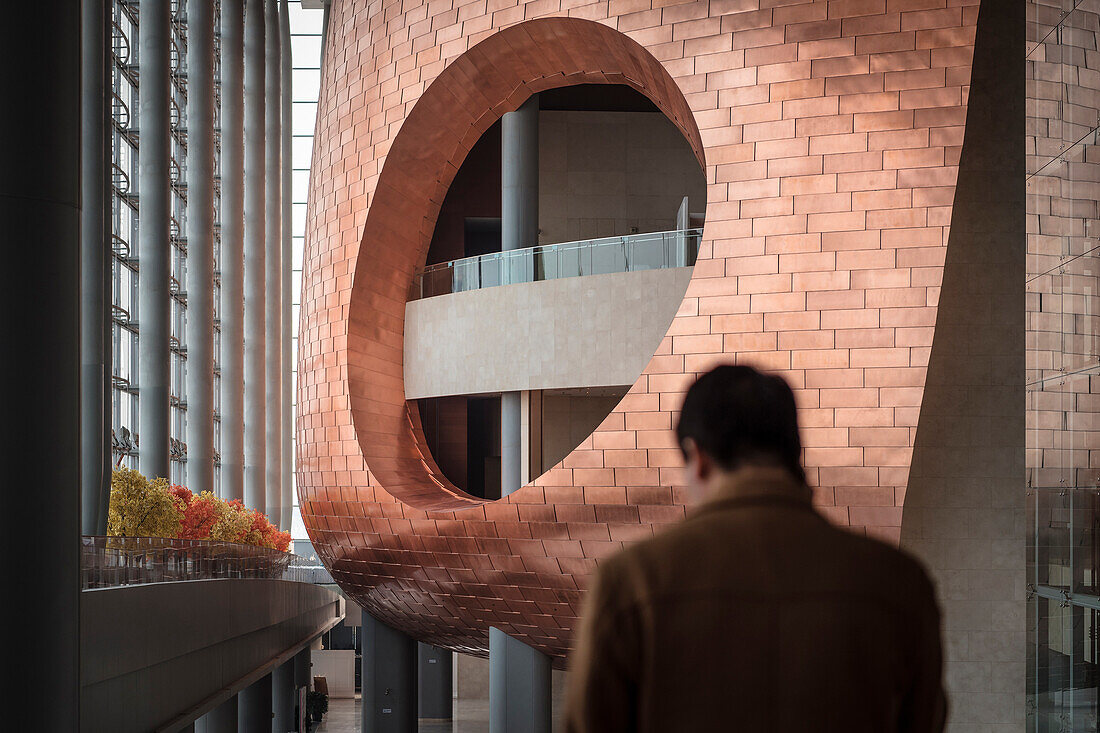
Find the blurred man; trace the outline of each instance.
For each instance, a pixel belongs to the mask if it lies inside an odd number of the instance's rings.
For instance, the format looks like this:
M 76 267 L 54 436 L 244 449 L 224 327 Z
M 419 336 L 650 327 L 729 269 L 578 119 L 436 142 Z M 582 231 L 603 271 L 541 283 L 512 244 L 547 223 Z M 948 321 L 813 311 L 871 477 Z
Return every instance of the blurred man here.
M 800 460 L 801 449 L 794 396 L 785 381 L 744 366 L 721 366 L 702 376 L 687 392 L 676 432 L 685 460 L 685 481 L 695 506 L 685 521 L 602 562 L 591 583 L 570 666 L 566 719 L 568 733 L 730 731 L 843 732 L 942 731 L 947 707 L 941 681 L 940 622 L 932 586 L 921 566 L 907 555 L 884 544 L 832 526 L 813 507 Z

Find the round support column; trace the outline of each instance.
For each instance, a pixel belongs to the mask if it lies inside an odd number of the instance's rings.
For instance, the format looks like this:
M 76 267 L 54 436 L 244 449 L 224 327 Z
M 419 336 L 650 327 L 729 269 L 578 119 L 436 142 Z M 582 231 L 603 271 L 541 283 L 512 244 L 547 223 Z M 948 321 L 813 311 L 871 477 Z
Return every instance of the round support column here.
M 5 140 L 0 167 L 0 230 L 5 234 L 4 261 L 0 269 L 0 341 L 8 351 L 0 363 L 0 444 L 15 470 L 7 480 L 0 529 L 7 547 L 33 547 L 33 572 L 20 562 L 4 563 L 1 583 L 29 602 L 7 604 L 11 633 L 5 649 L 5 658 L 17 662 L 19 684 L 38 705 L 18 700 L 4 713 L 5 730 L 79 731 L 80 499 L 80 410 L 81 4 L 74 2 L 48 3 L 7 3 L 0 29 L 0 85 L 6 103 L 0 115 L 0 139 Z
M 220 369 L 220 440 L 221 446 L 220 495 L 227 500 L 244 500 L 243 470 L 244 390 L 243 363 L 244 356 L 243 237 L 244 214 L 243 205 L 244 132 L 243 121 L 243 0 L 222 0 L 220 16 L 221 121 L 220 202 L 221 212 Z
M 85 534 L 105 536 L 112 466 L 111 449 L 111 334 L 112 232 L 108 215 L 111 204 L 109 101 L 111 90 L 109 76 L 111 19 L 106 0 L 87 0 L 81 4 L 82 43 L 81 212 L 81 461 L 82 526 Z
M 244 33 L 244 373 L 244 503 L 251 509 L 266 513 L 265 473 L 266 469 L 265 435 L 266 431 L 265 344 L 265 143 L 264 112 L 265 57 L 264 12 L 262 0 L 249 0 L 245 10 Z
M 502 180 L 501 245 L 503 251 L 528 248 L 538 244 L 539 155 L 538 146 L 539 98 L 535 94 L 517 110 L 504 115 L 502 121 Z M 522 400 L 519 392 L 506 392 L 501 395 L 501 495 L 505 496 L 521 488 L 524 473 L 522 465 Z M 507 283 L 511 274 L 519 281 L 524 280 L 519 261 L 506 262 L 504 276 Z M 524 266 L 531 268 L 532 262 L 524 262 Z
M 282 371 L 282 281 L 281 188 L 282 184 L 281 161 L 281 77 L 279 13 L 277 0 L 265 0 L 265 98 L 264 102 L 265 146 L 265 335 L 265 476 L 266 510 L 271 521 L 278 526 L 281 522 L 282 504 L 282 412 L 283 408 Z
M 243 733 L 272 733 L 272 723 L 273 719 L 272 706 L 272 675 L 269 673 L 253 683 L 238 694 L 238 732 Z
M 169 452 L 170 400 L 170 247 L 170 118 L 169 114 L 171 29 L 170 22 L 170 4 L 161 0 L 140 0 L 138 36 L 140 83 L 138 89 L 138 123 L 140 134 L 138 150 L 138 192 L 139 198 L 138 235 L 139 280 L 137 318 L 139 329 L 138 348 L 139 470 L 149 478 L 170 476 Z
M 213 8 L 209 0 L 187 0 L 188 37 L 187 52 L 188 100 L 186 115 L 188 138 L 186 177 L 188 197 L 186 232 L 188 246 L 186 339 L 187 349 L 186 388 L 187 402 L 186 441 L 188 448 L 186 478 L 188 487 L 197 494 L 214 488 L 214 364 L 213 341 L 214 295 L 214 177 Z

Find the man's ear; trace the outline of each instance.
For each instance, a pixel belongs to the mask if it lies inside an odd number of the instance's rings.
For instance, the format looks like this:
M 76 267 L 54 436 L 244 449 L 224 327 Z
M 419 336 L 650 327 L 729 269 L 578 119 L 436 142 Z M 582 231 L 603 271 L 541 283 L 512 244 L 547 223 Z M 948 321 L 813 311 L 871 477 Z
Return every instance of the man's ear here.
M 685 466 L 700 483 L 705 483 L 710 477 L 714 469 L 714 465 L 712 460 L 709 455 L 699 449 L 694 440 L 690 438 L 686 438 L 684 442 L 684 450 L 686 454 Z

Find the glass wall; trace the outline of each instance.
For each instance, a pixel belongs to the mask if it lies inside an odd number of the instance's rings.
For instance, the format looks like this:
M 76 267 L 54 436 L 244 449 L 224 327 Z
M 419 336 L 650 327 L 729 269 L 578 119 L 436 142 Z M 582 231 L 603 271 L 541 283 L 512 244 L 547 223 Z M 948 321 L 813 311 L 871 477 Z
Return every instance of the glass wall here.
M 306 211 L 317 104 L 319 98 L 321 53 L 324 12 L 317 2 L 307 3 L 312 7 L 305 7 L 297 0 L 289 2 L 293 73 L 292 82 L 293 119 L 292 156 L 292 263 L 293 273 L 291 293 L 292 301 L 292 395 L 296 395 L 298 328 L 300 306 Z M 299 509 L 296 485 L 292 493 L 294 503 L 291 530 L 295 552 L 307 557 L 314 556 Z
M 1027 122 L 1028 270 L 1026 286 L 1027 320 L 1028 498 L 1028 729 L 1032 731 L 1096 731 L 1100 720 L 1098 653 L 1100 649 L 1100 585 L 1097 578 L 1100 558 L 1100 364 L 1097 339 L 1100 332 L 1100 152 L 1097 137 L 1100 126 L 1100 0 L 1029 0 L 1027 39 Z

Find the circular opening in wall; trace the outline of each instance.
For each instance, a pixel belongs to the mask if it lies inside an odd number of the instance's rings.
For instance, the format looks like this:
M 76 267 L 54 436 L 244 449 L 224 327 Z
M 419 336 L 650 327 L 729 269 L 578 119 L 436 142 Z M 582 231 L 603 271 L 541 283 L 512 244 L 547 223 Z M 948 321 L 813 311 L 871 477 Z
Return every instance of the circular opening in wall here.
M 404 381 L 407 398 L 416 401 L 427 446 L 440 470 L 456 487 L 478 498 L 496 499 L 509 489 L 507 451 L 519 452 L 517 482 L 536 477 L 562 460 L 598 427 L 626 393 L 656 350 L 681 302 L 700 241 L 706 197 L 705 175 L 684 135 L 648 97 L 626 85 L 584 84 L 547 89 L 524 103 L 525 120 L 494 123 L 471 148 L 443 199 L 423 267 L 414 278 L 405 325 Z M 518 439 L 508 440 L 508 421 L 519 422 Z M 512 407 L 502 394 L 520 392 Z
M 702 141 L 684 95 L 664 67 L 634 40 L 602 24 L 573 18 L 547 18 L 516 24 L 485 39 L 449 63 L 421 95 L 388 145 L 371 197 L 357 255 L 347 319 L 348 382 L 355 435 L 373 481 L 399 500 L 423 510 L 460 509 L 497 497 L 501 441 L 514 447 L 522 432 L 523 475 L 532 479 L 584 440 L 633 384 L 658 347 L 681 301 L 701 238 L 705 188 Z M 523 181 L 535 180 L 537 221 L 516 236 L 503 209 L 504 177 L 517 171 L 501 152 L 505 144 L 502 116 L 536 103 L 537 168 L 522 168 Z M 522 394 L 520 427 L 501 426 L 500 401 L 514 402 Z M 467 348 L 464 368 L 436 368 L 460 352 Z M 446 382 L 457 375 L 482 382 Z

